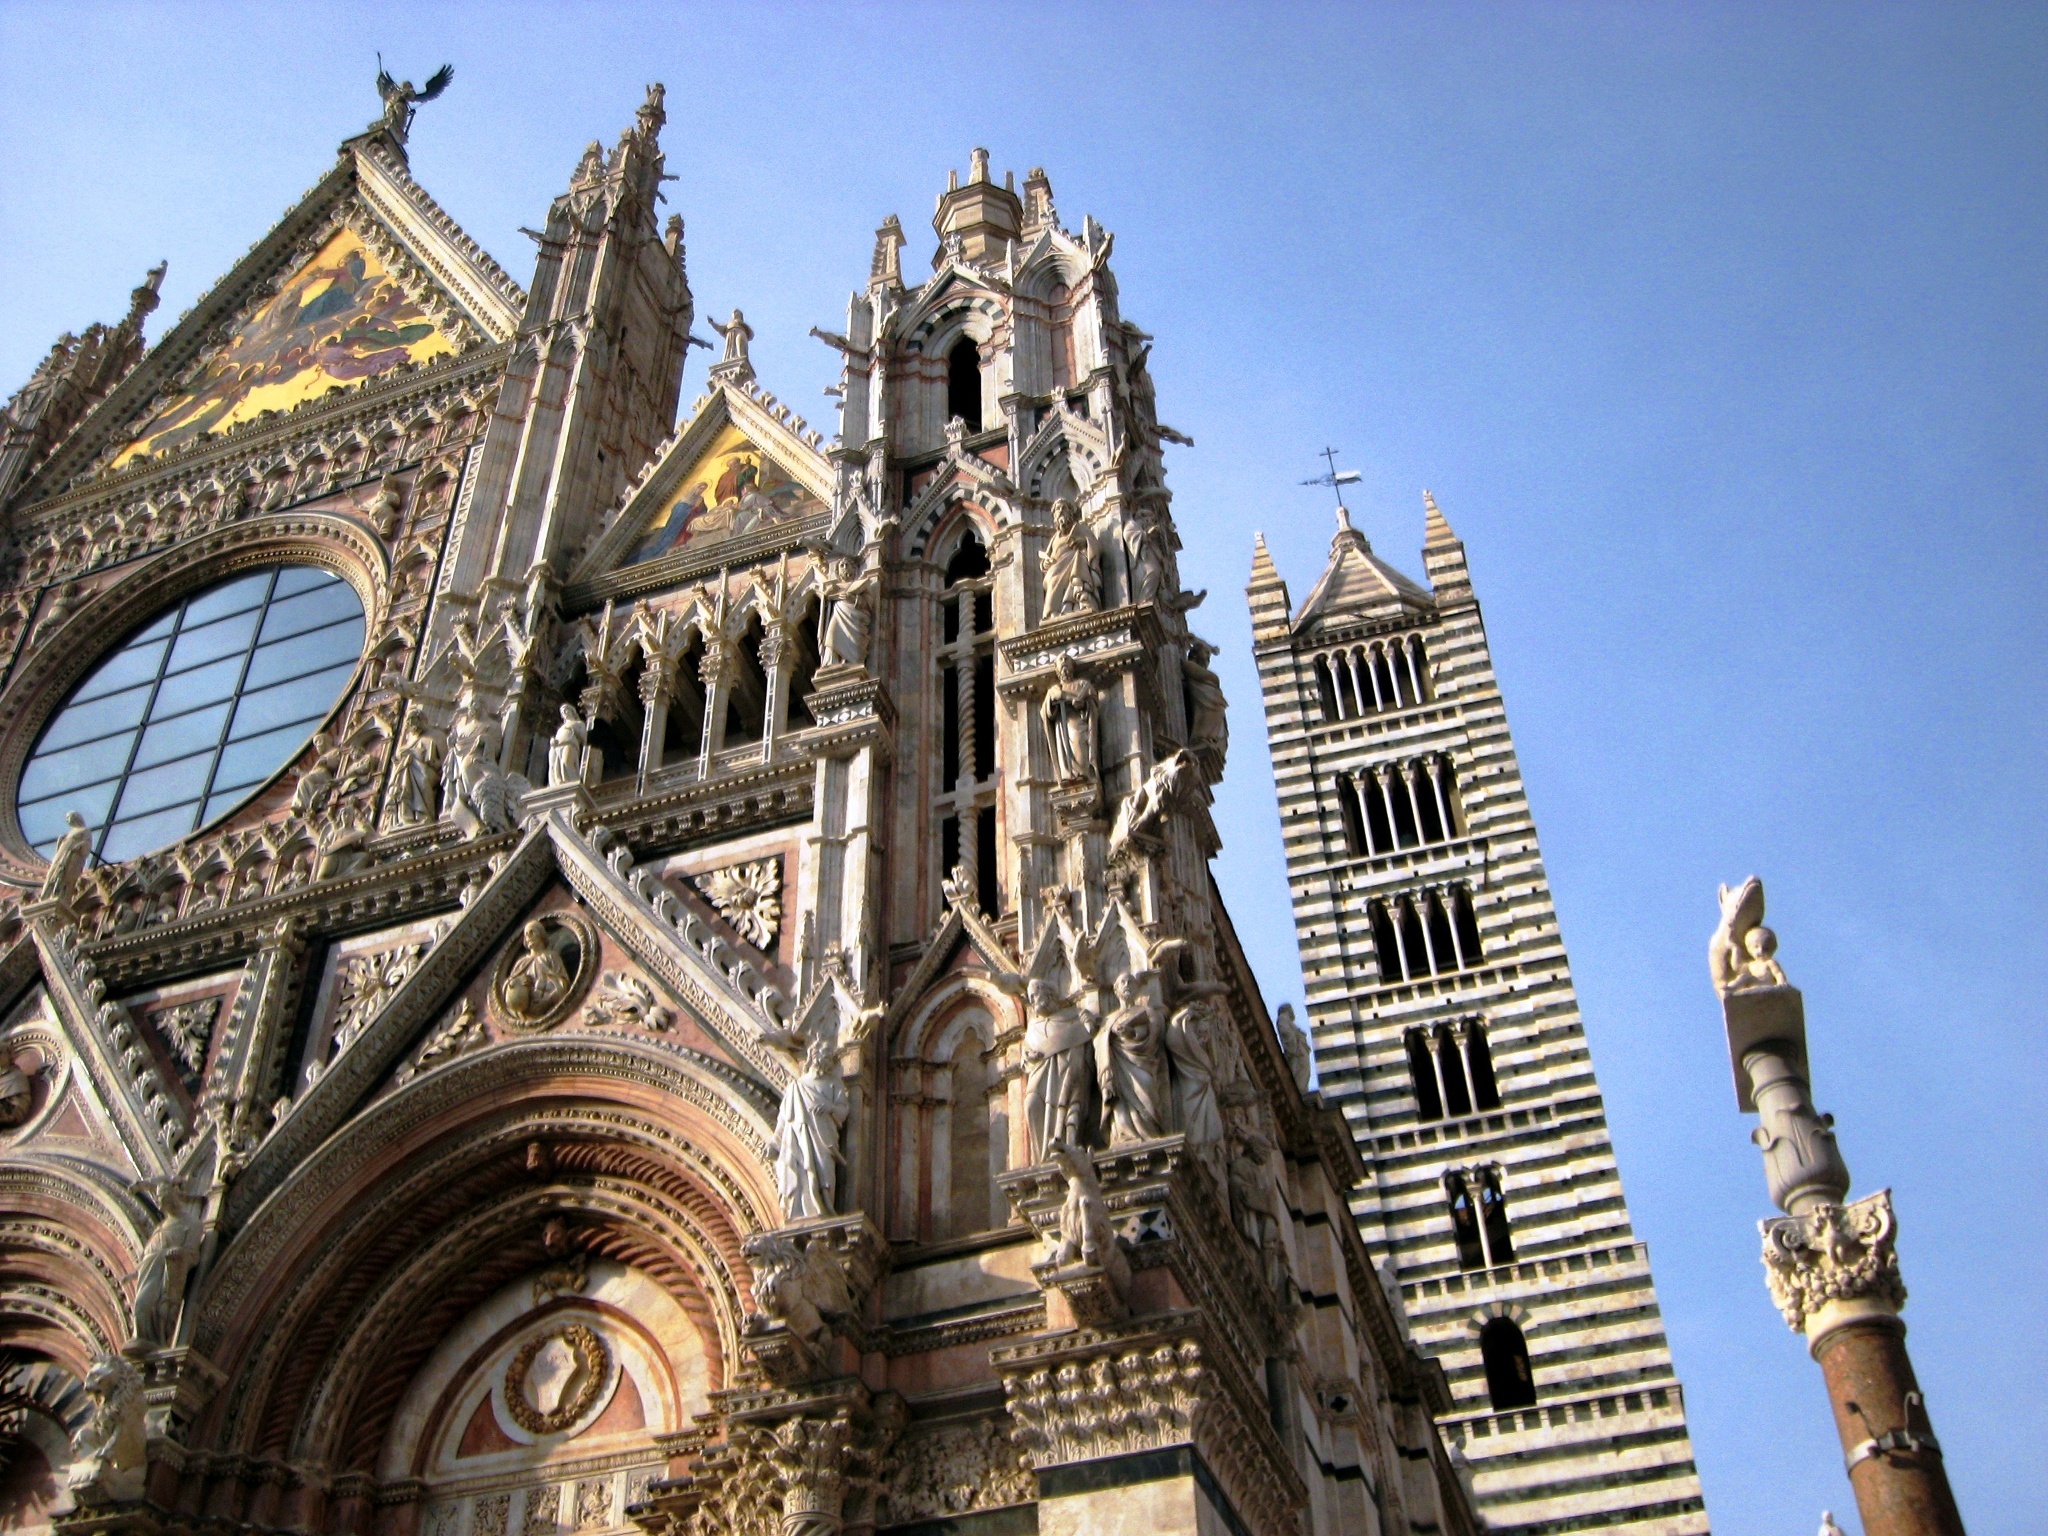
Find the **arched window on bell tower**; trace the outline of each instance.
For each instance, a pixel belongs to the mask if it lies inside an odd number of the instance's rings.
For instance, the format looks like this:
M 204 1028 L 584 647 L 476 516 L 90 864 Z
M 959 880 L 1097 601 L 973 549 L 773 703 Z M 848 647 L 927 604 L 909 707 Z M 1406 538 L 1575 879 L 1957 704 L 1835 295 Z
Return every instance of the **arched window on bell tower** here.
M 962 336 L 948 352 L 948 418 L 961 418 L 970 433 L 981 431 L 983 424 L 981 359 L 978 346 L 971 336 Z
M 1498 1316 L 1489 1320 L 1480 1330 L 1480 1344 L 1491 1406 L 1497 1412 L 1534 1406 L 1537 1400 L 1526 1343 L 1520 1327 L 1509 1317 Z
M 937 625 L 935 715 L 938 726 L 938 773 L 935 788 L 940 876 L 959 870 L 970 875 L 979 907 L 991 919 L 1002 910 L 997 803 L 997 707 L 995 693 L 993 576 L 986 546 L 973 524 L 964 521 L 946 556 Z

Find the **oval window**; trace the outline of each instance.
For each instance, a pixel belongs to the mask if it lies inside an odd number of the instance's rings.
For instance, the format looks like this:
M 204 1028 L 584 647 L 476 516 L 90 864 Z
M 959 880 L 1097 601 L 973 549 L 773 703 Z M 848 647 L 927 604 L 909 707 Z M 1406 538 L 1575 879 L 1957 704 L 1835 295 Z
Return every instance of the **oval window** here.
M 74 809 L 94 832 L 93 853 L 102 863 L 126 860 L 177 841 L 231 812 L 295 757 L 342 696 L 362 654 L 366 620 L 361 602 L 348 582 L 317 566 L 286 565 L 240 575 L 195 594 L 156 618 L 99 662 L 49 722 L 23 773 L 17 797 L 20 824 L 28 842 L 47 857 L 54 847 Z

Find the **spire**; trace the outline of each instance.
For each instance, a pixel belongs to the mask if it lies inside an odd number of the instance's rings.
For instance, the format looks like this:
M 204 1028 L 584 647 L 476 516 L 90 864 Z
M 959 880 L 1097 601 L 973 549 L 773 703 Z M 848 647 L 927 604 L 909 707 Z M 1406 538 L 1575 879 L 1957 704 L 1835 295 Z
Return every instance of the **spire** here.
M 902 287 L 901 266 L 901 252 L 906 242 L 898 216 L 890 214 L 876 232 L 874 255 L 871 264 L 870 284 L 881 284 L 893 288 Z
M 1464 546 L 1457 536 L 1429 490 L 1423 492 L 1425 515 L 1424 567 L 1432 587 L 1439 598 L 1451 596 L 1471 596 L 1471 586 Z
M 1286 635 L 1291 611 L 1291 600 L 1286 584 L 1277 571 L 1262 532 L 1256 533 L 1250 581 L 1246 589 L 1252 616 L 1255 641 Z
M 1014 178 L 1008 176 L 1000 187 L 991 178 L 988 150 L 977 148 L 971 154 L 968 181 L 962 186 L 956 173 L 949 174 L 949 190 L 939 198 L 933 222 L 941 243 L 934 257 L 934 270 L 946 260 L 950 249 L 956 248 L 965 259 L 978 264 L 1001 260 L 1007 243 L 1018 238 L 1023 224 L 1023 205 L 1010 183 Z
M 1337 529 L 1332 542 L 1332 558 L 1336 557 L 1343 549 L 1354 549 L 1370 555 L 1371 547 L 1364 534 L 1355 528 L 1351 522 L 1348 508 L 1340 501 L 1336 509 Z

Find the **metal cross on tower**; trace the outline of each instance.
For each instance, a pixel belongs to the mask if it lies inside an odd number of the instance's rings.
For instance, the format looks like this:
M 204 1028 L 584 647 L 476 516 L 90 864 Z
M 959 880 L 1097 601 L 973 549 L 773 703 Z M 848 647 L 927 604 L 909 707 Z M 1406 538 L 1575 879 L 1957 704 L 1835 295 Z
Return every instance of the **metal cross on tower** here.
M 1307 486 L 1322 486 L 1332 488 L 1336 493 L 1340 510 L 1345 508 L 1342 495 L 1342 486 L 1359 483 L 1362 477 L 1360 471 L 1336 471 L 1334 461 L 1339 451 L 1327 446 L 1319 454 L 1324 457 L 1329 467 L 1326 473 L 1300 482 Z

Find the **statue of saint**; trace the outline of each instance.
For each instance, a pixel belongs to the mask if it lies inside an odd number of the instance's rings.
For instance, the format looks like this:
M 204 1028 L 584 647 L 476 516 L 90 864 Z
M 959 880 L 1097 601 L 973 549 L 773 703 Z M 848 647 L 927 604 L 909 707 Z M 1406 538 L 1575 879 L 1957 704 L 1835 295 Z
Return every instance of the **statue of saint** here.
M 1165 1044 L 1165 1021 L 1148 988 L 1149 973 L 1127 973 L 1116 978 L 1115 991 L 1119 1004 L 1095 1039 L 1096 1066 L 1103 1100 L 1110 1113 L 1109 1145 L 1156 1138 L 1168 1134 L 1173 1109 Z
M 1228 744 L 1227 704 L 1217 675 L 1208 664 L 1214 654 L 1213 647 L 1192 635 L 1182 666 L 1189 749 L 1206 782 L 1213 784 L 1222 779 Z
M 879 585 L 879 571 L 862 572 L 855 559 L 842 557 L 833 563 L 831 576 L 822 584 L 822 594 L 831 604 L 819 653 L 822 666 L 865 666 L 872 621 L 866 607 L 867 592 Z
M 501 1002 L 514 1016 L 523 1020 L 541 1019 L 568 992 L 571 977 L 561 958 L 550 941 L 547 923 L 534 918 L 524 925 L 522 936 L 525 951 L 507 973 L 501 989 Z
M 1169 589 L 1171 568 L 1166 529 L 1163 519 L 1141 515 L 1127 523 L 1125 537 L 1129 576 L 1128 585 L 1131 603 L 1136 604 L 1157 601 Z
M 830 1215 L 836 1212 L 836 1176 L 841 1161 L 840 1135 L 851 1106 L 833 1040 L 822 1035 L 809 1037 L 793 1032 L 764 1032 L 764 1039 L 784 1049 L 803 1049 L 801 1065 L 784 1094 L 770 1146 L 785 1222 Z
M 66 814 L 67 830 L 60 836 L 38 897 L 44 900 L 67 900 L 85 868 L 92 840 L 92 833 L 76 810 Z
M 1313 1069 L 1313 1057 L 1311 1044 L 1306 1033 L 1296 1021 L 1295 1010 L 1291 1004 L 1282 1004 L 1275 1017 L 1276 1029 L 1286 1061 L 1298 1088 L 1304 1093 L 1308 1091 Z
M 1049 688 L 1040 708 L 1056 776 L 1062 783 L 1095 783 L 1097 778 L 1096 747 L 1096 727 L 1099 704 L 1098 689 L 1082 675 L 1070 656 L 1061 655 L 1056 662 L 1056 680 Z
M 582 783 L 588 743 L 588 729 L 575 705 L 564 703 L 560 710 L 560 723 L 551 740 L 549 755 L 549 786 Z
M 33 1086 L 29 1076 L 20 1067 L 18 1054 L 11 1048 L 0 1045 L 0 1128 L 10 1128 L 22 1124 L 28 1117 L 32 1109 Z
M 1074 502 L 1062 497 L 1052 504 L 1054 532 L 1042 555 L 1043 615 L 1047 620 L 1070 614 L 1095 612 L 1101 609 L 1101 583 L 1096 535 L 1085 525 Z
M 400 826 L 418 826 L 435 818 L 436 786 L 442 775 L 443 746 L 439 734 L 416 714 L 408 722 L 406 732 L 397 750 L 391 794 L 392 818 Z
M 1035 978 L 1026 986 L 1027 1026 L 1023 1047 L 1026 1082 L 1026 1112 L 1033 1159 L 1047 1161 L 1054 1146 L 1065 1141 L 1084 1146 L 1091 1138 L 1089 1091 L 1092 1074 L 1091 1048 L 1094 1015 L 1079 1008 L 1077 998 L 1061 998 L 1047 981 Z
M 753 328 L 747 323 L 741 310 L 735 307 L 728 322 L 722 323 L 713 318 L 708 322 L 720 336 L 724 344 L 722 363 L 746 363 L 749 359 L 748 348 L 754 333 Z
M 1177 1009 L 1169 1019 L 1165 1034 L 1165 1047 L 1173 1068 L 1173 1091 L 1179 1127 L 1191 1149 L 1220 1176 L 1224 1171 L 1220 1164 L 1226 1128 L 1218 1097 L 1214 1048 L 1210 1037 L 1209 1002 L 1205 998 Z
M 133 1308 L 137 1341 L 154 1346 L 171 1345 L 188 1277 L 201 1245 L 203 1200 L 190 1194 L 174 1179 L 146 1181 L 136 1189 L 156 1205 L 162 1214 L 146 1242 L 141 1256 Z

